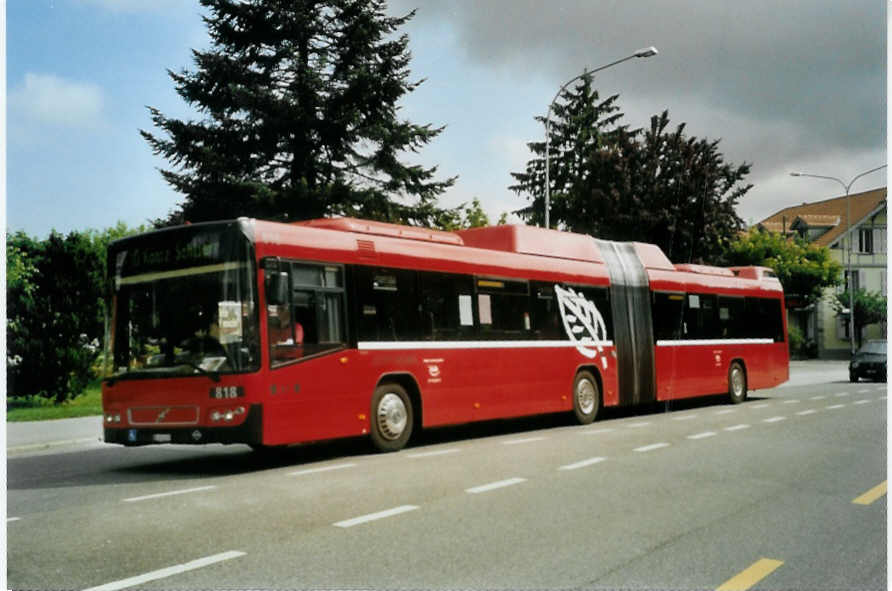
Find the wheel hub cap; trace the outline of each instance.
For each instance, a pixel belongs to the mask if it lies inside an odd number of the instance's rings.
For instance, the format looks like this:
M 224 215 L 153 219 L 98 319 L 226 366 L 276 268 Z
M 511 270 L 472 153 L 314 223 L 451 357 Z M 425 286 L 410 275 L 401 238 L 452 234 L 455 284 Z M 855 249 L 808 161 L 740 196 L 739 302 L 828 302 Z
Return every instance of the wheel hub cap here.
M 595 395 L 594 388 L 590 381 L 586 380 L 582 380 L 577 384 L 576 395 L 577 405 L 581 412 L 587 415 L 594 411 L 595 404 Z
M 394 440 L 399 438 L 406 428 L 408 415 L 405 405 L 402 400 L 397 394 L 389 393 L 383 396 L 378 404 L 377 415 L 377 422 L 381 435 L 389 440 Z

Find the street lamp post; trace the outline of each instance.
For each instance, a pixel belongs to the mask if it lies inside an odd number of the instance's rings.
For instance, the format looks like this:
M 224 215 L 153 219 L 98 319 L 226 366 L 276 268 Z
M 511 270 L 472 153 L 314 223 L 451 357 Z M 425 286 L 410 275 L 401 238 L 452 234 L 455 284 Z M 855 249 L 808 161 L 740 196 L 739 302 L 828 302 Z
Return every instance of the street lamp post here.
M 851 262 L 852 244 L 850 209 L 850 189 L 856 180 L 870 173 L 886 168 L 886 164 L 861 173 L 856 176 L 847 184 L 842 180 L 836 177 L 797 172 L 791 172 L 790 175 L 794 177 L 808 177 L 836 181 L 844 188 L 846 200 L 846 245 L 847 249 L 846 254 L 846 266 L 849 279 L 848 291 L 849 293 L 849 325 L 850 351 L 853 356 L 855 352 L 855 326 L 854 319 L 855 315 L 854 304 L 854 280 L 852 276 L 852 266 Z
M 546 181 L 545 204 L 545 228 L 550 227 L 550 218 L 549 214 L 550 206 L 550 113 L 554 104 L 560 95 L 569 84 L 585 76 L 593 74 L 634 58 L 646 58 L 656 55 L 658 52 L 654 46 L 640 49 L 631 55 L 584 73 L 576 76 L 562 85 L 549 105 L 546 116 L 545 126 L 546 130 Z

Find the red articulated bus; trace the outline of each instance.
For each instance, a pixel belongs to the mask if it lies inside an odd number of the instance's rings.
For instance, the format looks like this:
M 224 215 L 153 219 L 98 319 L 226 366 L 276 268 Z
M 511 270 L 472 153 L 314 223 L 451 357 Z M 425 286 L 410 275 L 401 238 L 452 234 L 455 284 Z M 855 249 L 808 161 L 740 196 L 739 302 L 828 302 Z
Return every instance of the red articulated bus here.
M 570 412 L 584 425 L 593 421 L 601 408 L 724 393 L 736 404 L 744 400 L 748 390 L 773 387 L 789 379 L 783 292 L 770 269 L 673 265 L 654 244 L 605 242 L 588 236 L 526 226 L 500 226 L 448 232 L 343 218 L 286 224 L 242 218 L 235 221 L 193 224 L 122 239 L 110 245 L 108 261 L 113 284 L 109 374 L 103 385 L 104 441 L 128 445 L 160 443 L 244 443 L 256 447 L 282 446 L 334 438 L 368 435 L 379 451 L 399 450 L 422 428 L 545 413 Z

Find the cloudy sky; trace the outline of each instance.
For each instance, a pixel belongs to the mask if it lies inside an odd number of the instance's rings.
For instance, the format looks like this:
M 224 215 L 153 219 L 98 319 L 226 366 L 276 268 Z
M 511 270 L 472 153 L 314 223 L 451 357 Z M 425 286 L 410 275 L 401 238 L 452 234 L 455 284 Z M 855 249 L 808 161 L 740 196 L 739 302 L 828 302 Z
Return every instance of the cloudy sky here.
M 673 126 L 684 121 L 690 135 L 718 140 L 727 161 L 753 163 L 749 181 L 755 185 L 737 211 L 749 223 L 787 206 L 841 195 L 842 187 L 830 181 L 789 177 L 793 169 L 845 179 L 886 163 L 887 96 L 886 73 L 887 4 L 881 0 L 800 0 L 732 2 L 728 0 L 390 0 L 389 12 L 399 15 L 417 8 L 416 17 L 404 28 L 410 37 L 412 77 L 427 81 L 404 100 L 402 113 L 413 122 L 447 126 L 444 132 L 416 158 L 425 165 L 438 165 L 443 176 L 459 176 L 443 202 L 452 206 L 478 197 L 493 218 L 527 203 L 507 189 L 512 171 L 521 171 L 529 157 L 525 143 L 543 139 L 545 130 L 533 118 L 544 113 L 559 87 L 572 77 L 652 45 L 660 51 L 656 57 L 628 61 L 598 74 L 595 84 L 602 96 L 618 93 L 627 125 L 645 127 L 651 116 L 668 109 Z M 204 48 L 208 42 L 196 0 L 13 0 L 7 4 L 7 228 L 45 237 L 49 231 L 108 227 L 121 220 L 133 226 L 167 214 L 180 200 L 155 170 L 167 164 L 153 155 L 137 131 L 152 128 L 145 105 L 159 107 L 166 115 L 190 116 L 164 71 L 191 66 L 189 48 Z M 856 182 L 853 193 L 885 185 L 887 173 L 881 170 Z

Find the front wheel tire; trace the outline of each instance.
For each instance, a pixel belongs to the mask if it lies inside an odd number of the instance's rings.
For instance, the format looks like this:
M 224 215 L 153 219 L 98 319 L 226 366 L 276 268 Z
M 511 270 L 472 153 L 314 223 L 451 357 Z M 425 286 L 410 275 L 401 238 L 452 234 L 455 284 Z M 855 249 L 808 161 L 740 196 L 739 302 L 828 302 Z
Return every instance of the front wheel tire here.
M 573 409 L 574 415 L 578 423 L 584 425 L 590 424 L 596 419 L 600 404 L 600 392 L 597 382 L 592 374 L 588 370 L 584 370 L 577 373 L 573 385 Z
M 728 386 L 729 399 L 732 404 L 740 404 L 746 399 L 747 393 L 747 380 L 745 371 L 740 363 L 736 361 L 731 364 L 729 369 Z
M 381 384 L 377 387 L 372 398 L 371 419 L 371 440 L 376 449 L 383 452 L 397 451 L 404 448 L 412 434 L 414 417 L 414 413 L 411 401 L 405 389 L 397 383 Z

